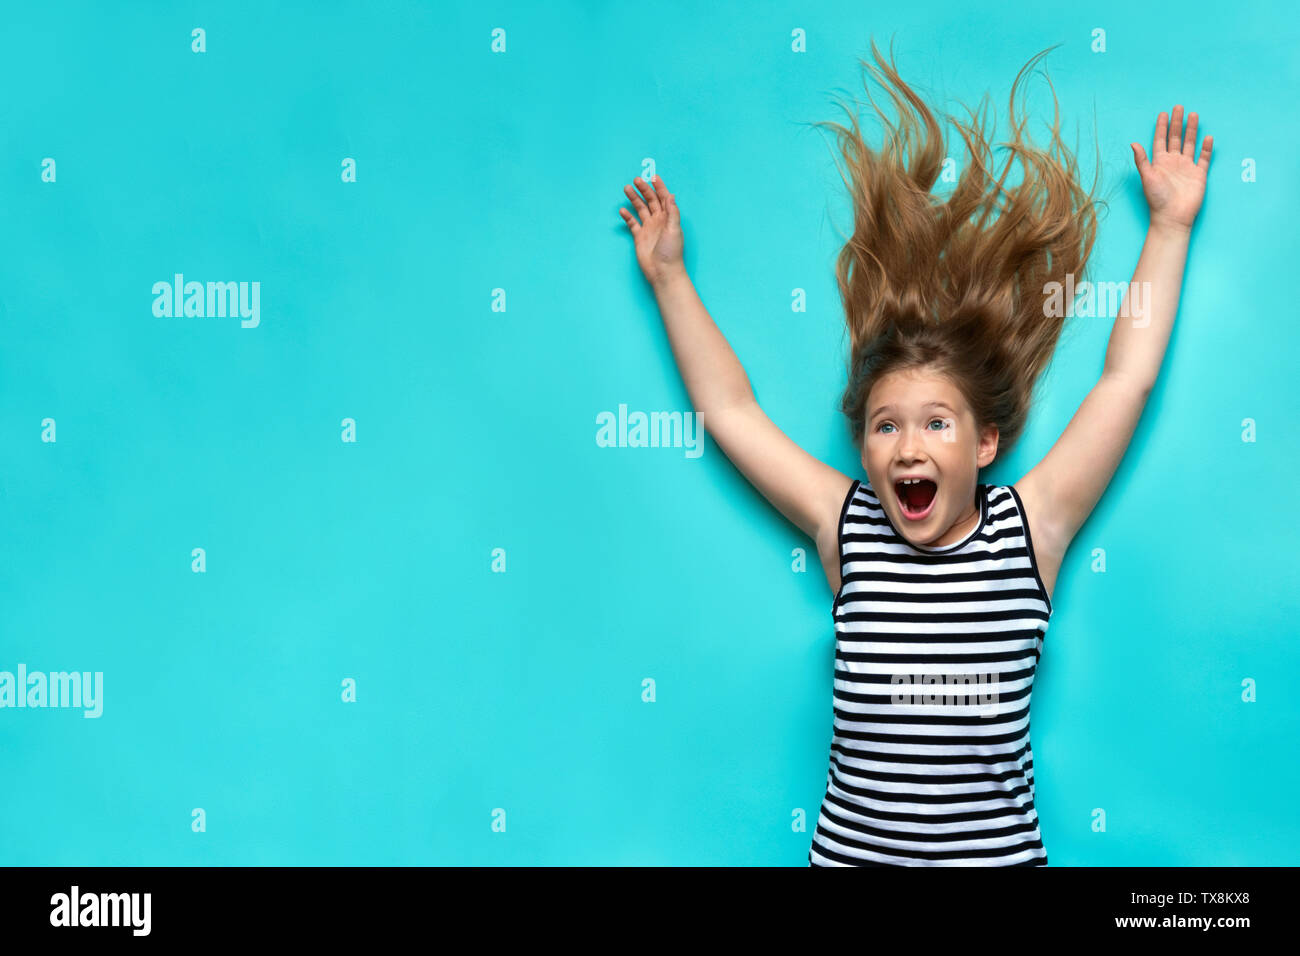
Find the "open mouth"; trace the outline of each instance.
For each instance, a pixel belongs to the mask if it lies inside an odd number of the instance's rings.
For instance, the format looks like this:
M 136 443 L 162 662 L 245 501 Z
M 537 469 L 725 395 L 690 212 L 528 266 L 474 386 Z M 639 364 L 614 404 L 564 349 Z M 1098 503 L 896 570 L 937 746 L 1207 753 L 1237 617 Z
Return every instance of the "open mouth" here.
M 903 516 L 910 521 L 921 521 L 928 517 L 932 510 L 937 496 L 937 484 L 931 479 L 897 480 L 894 486 Z

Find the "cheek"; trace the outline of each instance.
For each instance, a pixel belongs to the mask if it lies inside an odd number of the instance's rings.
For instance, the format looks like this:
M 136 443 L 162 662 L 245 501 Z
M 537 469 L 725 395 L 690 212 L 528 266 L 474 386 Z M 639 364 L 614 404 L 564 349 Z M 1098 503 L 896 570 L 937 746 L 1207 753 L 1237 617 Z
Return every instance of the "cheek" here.
M 968 433 L 961 431 L 956 425 L 936 433 L 936 442 L 938 446 L 936 454 L 941 454 L 950 460 L 962 460 L 968 456 L 973 456 L 975 452 L 975 446 Z

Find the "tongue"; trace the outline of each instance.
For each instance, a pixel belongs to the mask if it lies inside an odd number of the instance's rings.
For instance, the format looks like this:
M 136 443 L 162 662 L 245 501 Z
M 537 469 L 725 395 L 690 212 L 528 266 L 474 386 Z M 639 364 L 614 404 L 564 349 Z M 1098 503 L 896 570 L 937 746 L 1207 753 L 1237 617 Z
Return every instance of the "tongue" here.
M 914 484 L 902 485 L 904 500 L 910 511 L 915 512 L 923 511 L 931 503 L 937 490 L 937 486 L 932 480 L 923 480 Z

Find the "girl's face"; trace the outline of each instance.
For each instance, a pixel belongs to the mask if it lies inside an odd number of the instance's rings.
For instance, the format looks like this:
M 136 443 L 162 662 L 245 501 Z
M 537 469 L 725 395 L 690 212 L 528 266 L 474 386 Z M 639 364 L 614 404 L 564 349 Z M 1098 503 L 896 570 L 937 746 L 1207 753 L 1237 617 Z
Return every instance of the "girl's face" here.
M 870 482 L 896 530 L 912 543 L 936 547 L 957 543 L 974 529 L 980 512 L 974 495 L 980 468 L 991 463 L 997 452 L 998 431 L 992 426 L 977 434 L 974 418 L 960 391 L 947 378 L 922 368 L 891 372 L 875 382 L 868 396 L 862 462 Z M 905 486 L 902 479 L 916 477 L 924 480 Z

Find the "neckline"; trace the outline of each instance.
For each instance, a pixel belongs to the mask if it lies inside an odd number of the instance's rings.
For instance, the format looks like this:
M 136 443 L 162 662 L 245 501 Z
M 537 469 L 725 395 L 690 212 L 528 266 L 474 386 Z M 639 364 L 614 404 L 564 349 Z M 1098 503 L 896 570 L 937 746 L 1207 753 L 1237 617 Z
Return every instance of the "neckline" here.
M 978 481 L 976 490 L 979 506 L 979 519 L 975 527 L 961 540 L 948 546 L 931 546 L 914 544 L 901 534 L 893 524 L 888 512 L 873 486 L 871 490 L 877 501 L 879 507 L 895 537 L 909 548 L 925 554 L 944 554 L 962 548 L 978 535 L 986 525 L 988 512 L 988 484 Z

